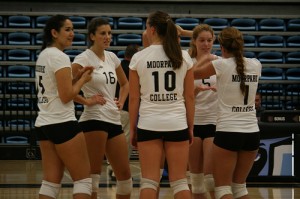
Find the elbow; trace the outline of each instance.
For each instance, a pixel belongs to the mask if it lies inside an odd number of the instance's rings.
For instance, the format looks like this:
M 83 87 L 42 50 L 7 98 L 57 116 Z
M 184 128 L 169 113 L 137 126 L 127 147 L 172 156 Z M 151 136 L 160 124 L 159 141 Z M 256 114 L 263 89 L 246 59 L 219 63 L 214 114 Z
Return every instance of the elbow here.
M 62 103 L 65 104 L 66 104 L 73 100 L 73 98 L 69 96 L 65 95 L 61 95 L 59 96 Z
M 61 98 L 62 103 L 65 104 L 69 103 L 69 102 L 72 100 L 68 99 Z
M 129 93 L 129 82 L 127 82 L 123 87 L 127 94 Z
M 120 90 L 121 90 L 126 93 L 129 93 L 129 83 L 127 80 L 126 83 L 120 84 Z

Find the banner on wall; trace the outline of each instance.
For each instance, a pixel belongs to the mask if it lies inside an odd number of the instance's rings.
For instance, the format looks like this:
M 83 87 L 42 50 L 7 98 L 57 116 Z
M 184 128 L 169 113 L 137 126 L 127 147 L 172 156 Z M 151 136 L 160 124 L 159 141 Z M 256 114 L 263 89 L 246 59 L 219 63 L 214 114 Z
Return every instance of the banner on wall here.
M 294 176 L 293 167 L 293 135 L 289 136 L 281 137 L 266 139 L 261 139 L 259 150 L 253 166 L 249 176 Z

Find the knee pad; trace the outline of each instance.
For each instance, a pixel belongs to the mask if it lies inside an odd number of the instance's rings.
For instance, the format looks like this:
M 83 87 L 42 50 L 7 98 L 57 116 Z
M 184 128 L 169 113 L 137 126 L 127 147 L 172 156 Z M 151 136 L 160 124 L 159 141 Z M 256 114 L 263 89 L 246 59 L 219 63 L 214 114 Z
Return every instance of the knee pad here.
M 92 174 L 90 175 L 92 179 L 92 192 L 97 192 L 99 188 L 100 176 L 99 174 Z
M 212 174 L 207 174 L 209 175 L 205 175 L 204 178 L 204 183 L 206 187 L 206 190 L 210 192 L 214 191 L 215 185 L 214 179 Z
M 119 195 L 127 195 L 131 194 L 133 188 L 133 184 L 132 179 L 131 177 L 130 179 L 122 181 L 117 181 L 116 186 L 116 193 Z
M 201 194 L 206 192 L 206 190 L 204 182 L 204 174 L 202 173 L 190 173 L 190 175 L 192 191 L 193 194 Z
M 173 191 L 173 195 L 176 196 L 174 195 L 181 191 L 190 190 L 188 186 L 187 179 L 185 178 L 181 179 L 176 181 L 170 182 L 170 185 Z
M 61 184 L 58 184 L 46 181 L 47 180 L 43 180 L 42 183 L 39 193 L 39 194 L 47 196 L 53 198 L 57 198 L 58 195 L 61 187 Z
M 84 178 L 86 179 L 77 180 L 79 181 L 74 181 L 73 194 L 84 194 L 91 195 L 92 191 L 92 178 Z
M 215 199 L 219 199 L 223 196 L 228 194 L 232 195 L 232 193 L 231 186 L 218 186 L 220 187 L 215 187 Z
M 191 183 L 191 178 L 190 173 L 191 175 L 190 171 L 186 171 L 187 182 L 189 186 Z
M 232 182 L 232 187 L 233 197 L 235 198 L 239 198 L 243 196 L 248 195 L 248 192 L 246 187 L 246 183 L 241 184 L 233 183 Z
M 141 178 L 141 182 L 140 189 L 147 189 L 145 188 L 154 189 L 156 192 L 159 185 L 159 183 L 153 180 L 152 180 L 145 178 Z

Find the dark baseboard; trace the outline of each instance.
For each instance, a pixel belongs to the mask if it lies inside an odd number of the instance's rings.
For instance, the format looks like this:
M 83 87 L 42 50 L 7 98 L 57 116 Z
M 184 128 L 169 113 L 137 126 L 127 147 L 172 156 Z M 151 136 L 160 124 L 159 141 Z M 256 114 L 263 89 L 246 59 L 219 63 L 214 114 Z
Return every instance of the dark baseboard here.
M 5 144 L 1 144 L 0 147 L 0 160 L 39 160 L 41 159 L 41 155 L 40 150 L 38 146 L 22 145 L 18 144 L 18 145 Z

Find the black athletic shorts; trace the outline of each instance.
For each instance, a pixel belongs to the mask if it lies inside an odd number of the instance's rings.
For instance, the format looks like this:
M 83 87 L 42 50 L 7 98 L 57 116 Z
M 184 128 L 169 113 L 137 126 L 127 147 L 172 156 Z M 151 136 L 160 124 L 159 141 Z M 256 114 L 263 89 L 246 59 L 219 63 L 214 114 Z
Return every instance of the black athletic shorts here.
M 189 140 L 189 134 L 188 129 L 181 130 L 177 131 L 171 131 L 163 132 L 153 131 L 141 129 L 138 128 L 137 131 L 137 141 L 140 142 L 153 140 L 157 139 L 161 139 L 164 141 L 175 142 L 179 142 Z
M 206 138 L 214 137 L 215 135 L 216 129 L 216 125 L 210 124 L 206 124 L 208 125 L 194 125 L 194 137 L 198 137 L 202 139 L 203 141 Z
M 81 128 L 85 134 L 86 133 L 93 131 L 103 131 L 107 133 L 108 133 L 108 139 L 110 139 L 123 133 L 122 126 L 102 121 L 96 120 L 87 120 L 89 121 L 84 121 L 79 123 Z
M 72 139 L 74 137 L 79 133 L 81 132 L 81 130 L 79 126 L 78 121 L 68 121 L 70 122 L 66 122 L 60 123 L 47 125 L 39 127 L 35 127 L 37 138 L 38 141 L 46 140 L 50 140 L 51 141 L 55 144 L 60 144 Z
M 258 150 L 260 143 L 260 136 L 259 132 L 249 133 L 229 132 L 225 132 L 217 131 L 215 135 L 214 142 L 214 144 L 222 148 L 233 151 L 242 151 L 240 150 L 248 151 Z

